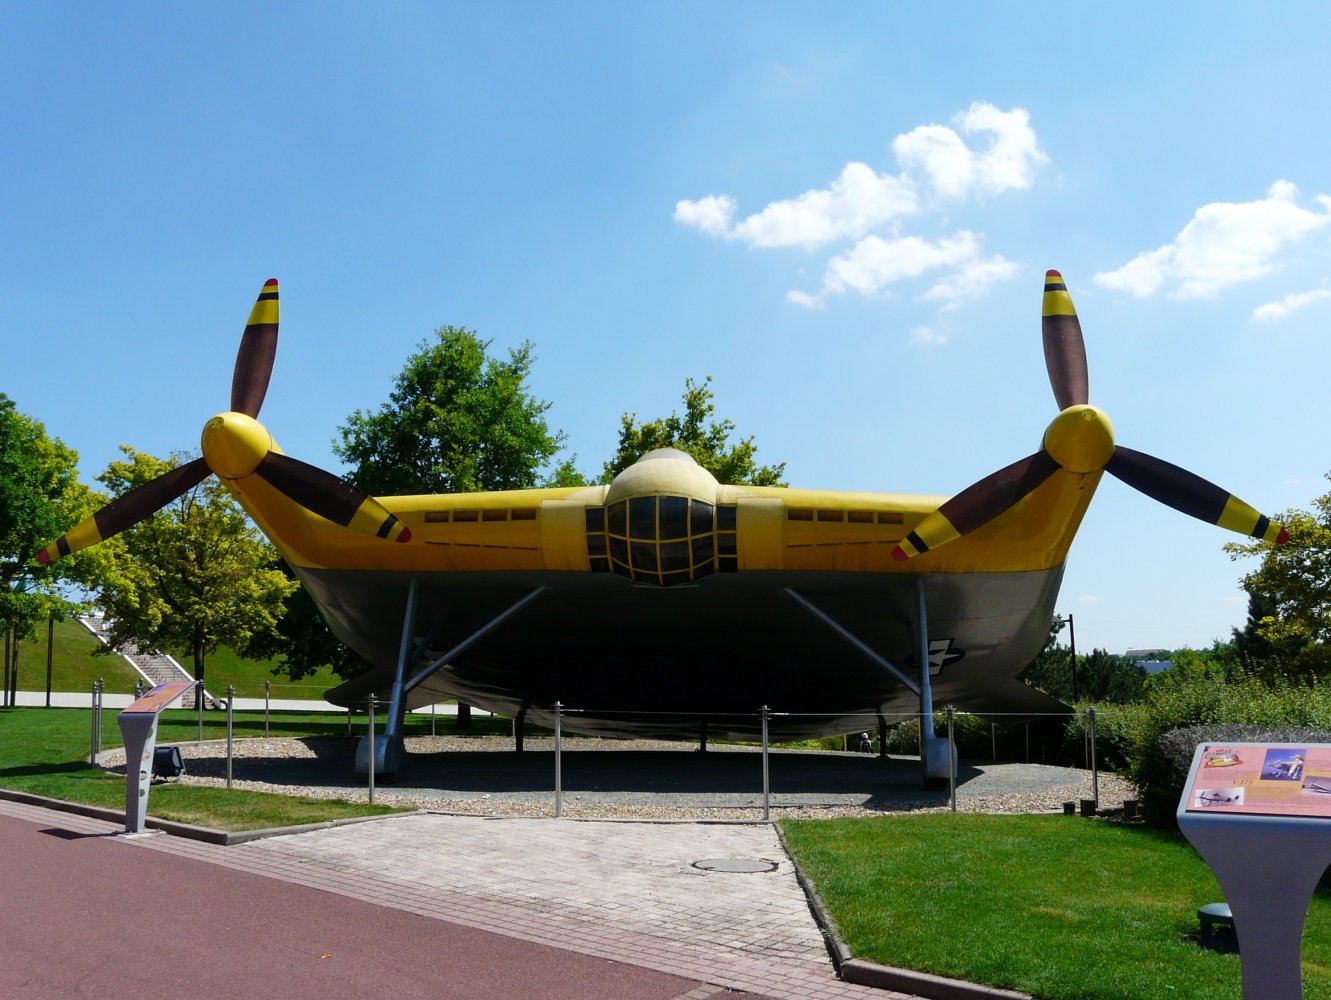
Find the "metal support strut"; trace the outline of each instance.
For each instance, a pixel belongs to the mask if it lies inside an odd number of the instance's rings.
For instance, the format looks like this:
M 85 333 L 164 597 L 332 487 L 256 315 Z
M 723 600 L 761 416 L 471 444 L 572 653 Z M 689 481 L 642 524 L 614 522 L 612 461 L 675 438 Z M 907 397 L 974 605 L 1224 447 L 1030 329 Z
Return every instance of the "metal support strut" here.
M 939 738 L 935 736 L 930 666 L 927 603 L 923 577 L 916 578 L 917 603 L 917 636 L 920 677 L 919 695 L 920 699 L 921 754 L 924 783 L 929 784 L 937 782 L 950 782 L 952 775 L 952 750 L 950 738 Z
M 374 739 L 376 757 L 375 768 L 382 775 L 394 775 L 403 757 L 403 730 L 407 698 L 410 692 L 535 599 L 545 588 L 537 587 L 445 653 L 431 661 L 408 679 L 407 671 L 420 657 L 431 640 L 433 633 L 413 649 L 419 602 L 419 580 L 413 576 L 408 592 L 402 634 L 385 731 Z M 355 773 L 366 773 L 368 766 L 369 744 L 363 739 L 356 752 Z

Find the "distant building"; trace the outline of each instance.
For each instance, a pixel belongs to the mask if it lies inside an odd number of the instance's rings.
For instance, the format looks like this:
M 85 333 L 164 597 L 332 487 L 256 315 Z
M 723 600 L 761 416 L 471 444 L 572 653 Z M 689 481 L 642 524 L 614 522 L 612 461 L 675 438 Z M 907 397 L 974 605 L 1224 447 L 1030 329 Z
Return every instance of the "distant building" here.
M 1125 651 L 1124 656 L 1143 668 L 1148 675 L 1157 673 L 1169 669 L 1173 663 L 1167 657 L 1169 650 L 1160 648 L 1145 648 L 1137 649 L 1131 648 Z

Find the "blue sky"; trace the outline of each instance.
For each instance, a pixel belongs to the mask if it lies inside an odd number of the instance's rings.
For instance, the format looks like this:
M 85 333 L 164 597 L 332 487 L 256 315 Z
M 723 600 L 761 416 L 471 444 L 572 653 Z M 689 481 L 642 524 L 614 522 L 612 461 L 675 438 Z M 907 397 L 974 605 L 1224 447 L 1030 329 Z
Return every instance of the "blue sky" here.
M 1064 272 L 1087 334 L 1092 400 L 1113 418 L 1119 442 L 1183 465 L 1272 514 L 1327 490 L 1328 330 L 1331 326 L 1331 141 L 1327 133 L 1327 7 L 1284 3 L 1277 18 L 1241 4 L 1075 6 L 733 3 L 35 4 L 0 0 L 0 195 L 1 389 L 78 452 L 89 480 L 127 445 L 158 454 L 195 447 L 204 420 L 227 405 L 231 363 L 252 299 L 268 276 L 282 280 L 282 345 L 262 419 L 289 453 L 337 471 L 329 444 L 352 410 L 379 405 L 406 356 L 440 324 L 469 326 L 502 350 L 530 338 L 538 351 L 533 385 L 584 471 L 595 472 L 613 451 L 621 412 L 657 417 L 677 407 L 685 378 L 713 375 L 718 406 L 796 486 L 948 495 L 1035 449 L 1055 411 L 1040 349 L 1039 310 L 1044 270 Z M 1070 556 L 1059 609 L 1076 615 L 1078 647 L 1205 646 L 1245 619 L 1241 572 L 1220 549 L 1228 534 L 1182 517 L 1106 477 Z

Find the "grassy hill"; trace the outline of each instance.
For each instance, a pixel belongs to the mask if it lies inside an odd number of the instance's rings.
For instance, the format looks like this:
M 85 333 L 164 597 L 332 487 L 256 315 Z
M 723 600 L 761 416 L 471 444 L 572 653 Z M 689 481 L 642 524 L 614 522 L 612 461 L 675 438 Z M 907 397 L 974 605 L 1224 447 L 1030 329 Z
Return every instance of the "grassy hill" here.
M 105 652 L 103 646 L 78 621 L 68 620 L 55 624 L 51 669 L 53 690 L 87 692 L 98 677 L 104 680 L 106 693 L 130 694 L 139 675 L 119 656 Z M 220 695 L 230 683 L 239 697 L 263 697 L 265 681 L 270 681 L 272 698 L 293 699 L 320 699 L 326 690 L 341 682 L 327 667 L 313 676 L 294 683 L 273 673 L 274 661 L 248 660 L 223 647 L 210 656 L 205 663 L 206 682 L 210 691 Z M 19 689 L 45 691 L 47 668 L 47 629 L 41 626 L 32 639 L 20 642 L 18 652 Z M 192 674 L 192 665 L 186 656 L 172 651 L 178 661 Z

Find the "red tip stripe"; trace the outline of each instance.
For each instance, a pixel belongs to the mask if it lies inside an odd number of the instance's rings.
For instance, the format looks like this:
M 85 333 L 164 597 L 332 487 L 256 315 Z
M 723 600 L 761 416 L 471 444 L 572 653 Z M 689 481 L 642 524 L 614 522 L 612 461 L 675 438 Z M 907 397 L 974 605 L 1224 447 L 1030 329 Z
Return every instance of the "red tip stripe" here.
M 1276 540 L 1276 545 L 1282 545 L 1288 542 L 1290 536 L 1287 529 L 1282 528 L 1279 533 Z
M 412 536 L 409 528 L 404 526 L 401 534 L 397 540 L 399 543 L 409 541 Z
M 1062 278 L 1061 273 L 1057 270 L 1051 269 L 1046 272 L 1046 278 Z
M 891 554 L 893 559 L 896 561 L 905 561 L 909 558 L 908 555 L 900 545 L 896 545 Z
M 278 285 L 278 280 L 275 278 L 269 278 L 265 283 L 264 287 L 266 287 Z

